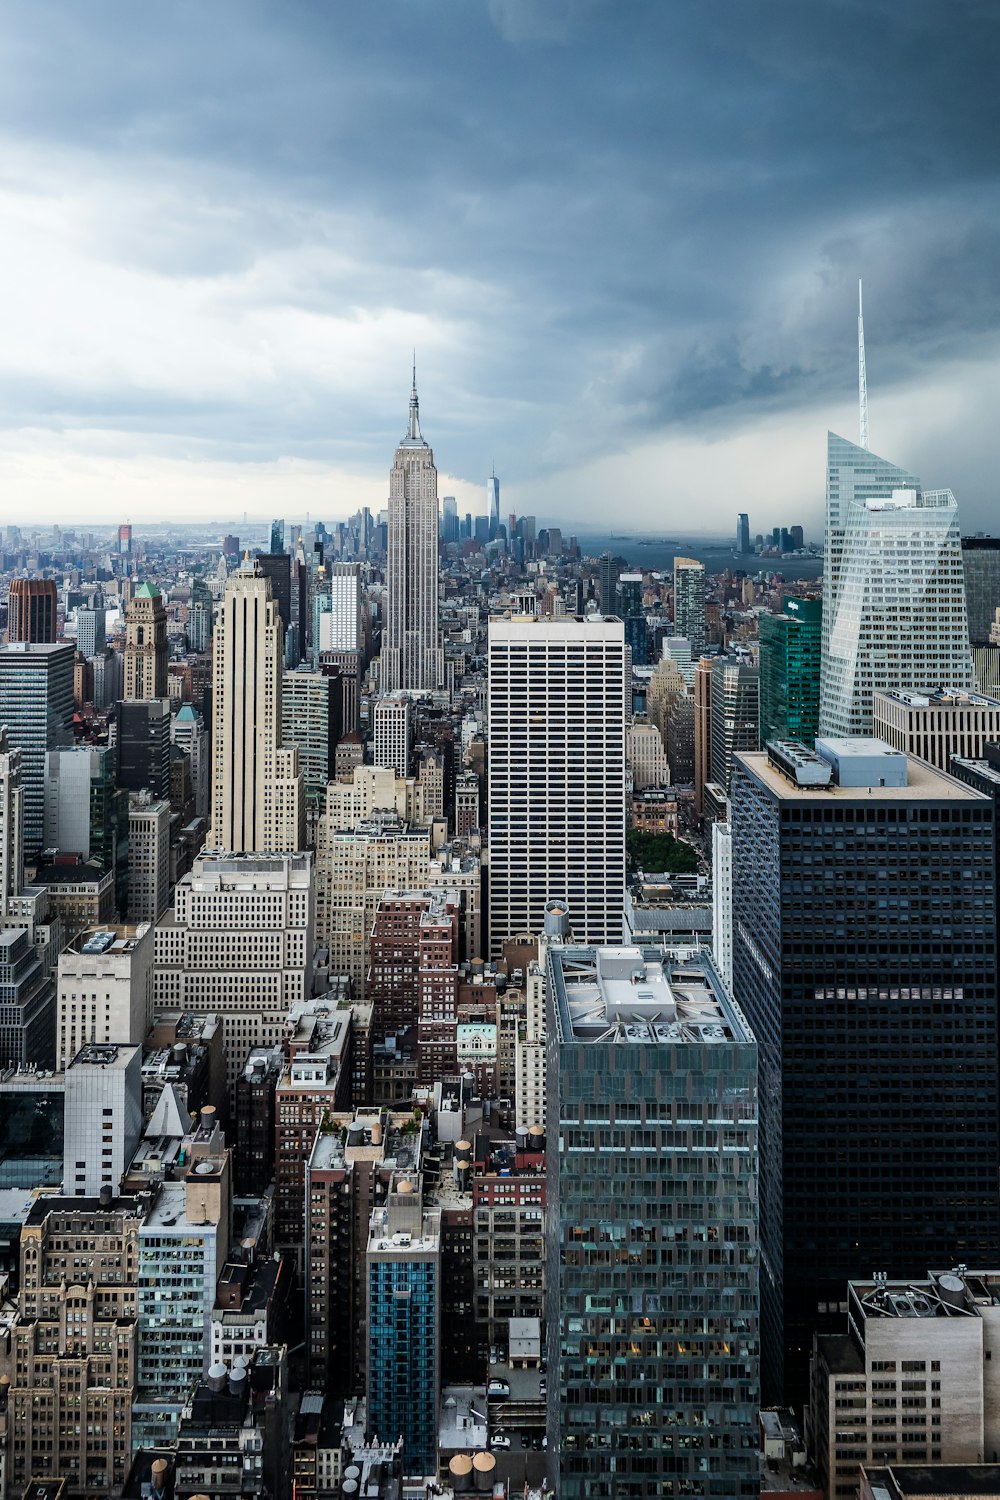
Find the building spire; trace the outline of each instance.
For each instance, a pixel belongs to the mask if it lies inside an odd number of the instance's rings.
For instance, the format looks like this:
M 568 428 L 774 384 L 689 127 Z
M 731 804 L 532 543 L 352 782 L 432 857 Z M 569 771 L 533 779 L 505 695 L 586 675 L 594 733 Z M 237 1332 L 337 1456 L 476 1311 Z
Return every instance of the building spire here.
M 858 350 L 859 366 L 859 406 L 860 428 L 860 446 L 867 450 L 869 446 L 869 430 L 863 317 L 862 283 L 859 278 Z
M 419 422 L 419 404 L 416 380 L 416 358 L 414 349 L 413 358 L 413 366 L 412 383 L 409 407 L 408 439 L 419 440 L 421 436 Z

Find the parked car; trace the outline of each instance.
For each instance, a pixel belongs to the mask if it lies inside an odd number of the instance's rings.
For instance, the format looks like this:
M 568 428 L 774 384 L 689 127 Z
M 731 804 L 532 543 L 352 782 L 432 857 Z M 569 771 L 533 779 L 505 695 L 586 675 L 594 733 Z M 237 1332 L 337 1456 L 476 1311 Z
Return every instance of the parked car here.
M 545 1379 L 541 1379 L 539 1383 L 539 1393 L 541 1397 L 545 1397 L 547 1394 L 547 1382 Z
M 493 1398 L 507 1398 L 510 1394 L 510 1388 L 508 1382 L 495 1378 L 490 1378 L 488 1385 L 488 1397 Z
M 511 1440 L 508 1434 L 501 1433 L 495 1433 L 491 1440 L 491 1447 L 495 1449 L 510 1449 L 511 1445 Z

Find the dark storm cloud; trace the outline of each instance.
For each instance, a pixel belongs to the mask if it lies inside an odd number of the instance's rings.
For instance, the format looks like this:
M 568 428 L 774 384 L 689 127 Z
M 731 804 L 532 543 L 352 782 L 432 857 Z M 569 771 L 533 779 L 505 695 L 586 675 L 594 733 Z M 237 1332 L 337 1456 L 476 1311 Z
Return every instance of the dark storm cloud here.
M 242 460 L 292 453 L 382 466 L 402 419 L 408 350 L 390 331 L 403 313 L 419 322 L 427 425 L 452 471 L 477 479 L 494 453 L 515 480 L 702 424 L 717 439 L 728 425 L 850 396 L 857 277 L 865 276 L 873 400 L 899 383 L 931 380 L 948 360 L 993 361 L 1000 336 L 1000 194 L 996 185 L 998 10 L 991 4 L 840 0 L 777 3 L 556 0 L 379 0 L 378 4 L 235 0 L 153 6 L 25 0 L 7 6 L 0 62 L 0 135 L 44 164 L 44 181 L 19 193 L 76 200 L 72 254 L 147 286 L 154 305 L 174 283 L 191 299 L 190 378 L 164 330 L 154 331 L 143 375 L 143 327 L 112 330 L 94 361 L 60 361 L 58 329 L 27 371 L 8 353 L 0 377 L 4 427 L 89 426 L 167 434 Z M 342 359 L 356 359 L 368 318 L 379 324 L 383 367 L 352 383 L 335 352 L 323 366 L 324 327 L 353 330 Z M 280 320 L 295 316 L 319 352 L 315 367 L 280 341 Z

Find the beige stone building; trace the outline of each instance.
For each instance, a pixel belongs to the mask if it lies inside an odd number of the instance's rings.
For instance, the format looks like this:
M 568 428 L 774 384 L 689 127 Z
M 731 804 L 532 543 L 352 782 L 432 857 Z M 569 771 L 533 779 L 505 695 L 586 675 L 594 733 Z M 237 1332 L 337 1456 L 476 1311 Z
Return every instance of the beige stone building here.
M 897 749 L 926 761 L 941 770 L 948 771 L 952 755 L 975 760 L 983 757 L 985 743 L 1000 741 L 1000 699 L 965 689 L 938 687 L 923 693 L 908 691 L 876 691 L 873 695 L 873 734 Z
M 168 647 L 166 610 L 159 590 L 145 582 L 136 591 L 126 609 L 126 634 L 124 654 L 124 699 L 167 698 L 167 675 Z
M 213 743 L 210 846 L 228 852 L 291 852 L 305 847 L 304 791 L 295 747 L 280 747 L 284 633 L 277 602 L 272 598 L 270 580 L 263 575 L 258 563 L 247 561 L 227 582 L 213 637 Z
M 640 716 L 634 720 L 628 730 L 628 757 L 631 769 L 633 788 L 637 791 L 669 785 L 670 775 L 662 735 L 657 725 Z
M 329 949 L 330 974 L 350 976 L 354 996 L 363 999 L 368 961 L 368 944 L 378 902 L 387 889 L 422 889 L 429 884 L 430 842 L 428 828 L 414 828 L 393 810 L 362 818 L 351 828 L 333 829 L 321 818 L 316 871 L 317 911 L 317 936 L 319 943 Z
M 147 922 L 132 926 L 114 925 L 88 930 L 76 936 L 59 957 L 56 1004 L 56 1043 L 57 1067 L 66 1068 L 85 1043 L 142 1044 L 152 1017 L 153 927 Z
M 16 1302 L 0 1311 L 0 1376 L 9 1380 L 8 1407 L 7 1494 L 20 1495 L 35 1476 L 65 1477 L 68 1494 L 120 1495 L 131 1464 L 131 1409 L 136 1381 L 139 1232 L 146 1211 L 143 1196 L 116 1198 L 106 1189 L 100 1201 L 41 1197 L 30 1209 L 20 1239 L 20 1288 Z
M 829 1500 L 854 1500 L 861 1465 L 997 1462 L 1000 1457 L 1000 1365 L 992 1357 L 1000 1348 L 1000 1271 L 972 1272 L 961 1266 L 956 1272 L 931 1272 L 927 1280 L 914 1283 L 878 1279 L 848 1284 L 847 1333 L 815 1336 L 806 1424 L 807 1445 Z
M 170 879 L 170 828 L 171 808 L 168 800 L 155 798 L 147 791 L 131 794 L 129 801 L 129 883 L 128 898 L 130 921 L 155 923 L 164 913 L 169 903 Z
M 315 905 L 312 854 L 300 852 L 287 854 L 201 855 L 176 887 L 174 905 L 157 925 L 154 934 L 153 992 L 156 1009 L 216 1013 L 222 1020 L 228 1084 L 231 1095 L 250 1047 L 279 1046 L 289 1007 L 310 997 L 315 935 Z

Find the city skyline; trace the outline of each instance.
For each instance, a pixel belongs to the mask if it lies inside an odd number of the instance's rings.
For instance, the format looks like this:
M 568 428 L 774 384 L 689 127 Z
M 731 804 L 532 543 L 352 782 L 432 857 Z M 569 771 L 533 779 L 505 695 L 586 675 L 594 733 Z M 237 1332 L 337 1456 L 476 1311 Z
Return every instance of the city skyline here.
M 5 157 L 5 269 L 18 289 L 0 358 L 0 476 L 10 517 L 100 515 L 338 513 L 385 500 L 383 455 L 394 436 L 393 394 L 415 343 L 442 459 L 442 492 L 475 503 L 495 460 L 509 509 L 584 519 L 625 494 L 639 524 L 676 524 L 693 501 L 721 532 L 736 508 L 759 510 L 764 496 L 819 520 L 814 458 L 825 428 L 854 431 L 853 315 L 857 277 L 866 282 L 872 441 L 937 486 L 952 484 L 971 530 L 986 525 L 992 500 L 991 413 L 1000 383 L 997 298 L 990 274 L 998 210 L 989 149 L 987 35 L 971 53 L 939 6 L 867 7 L 862 50 L 848 10 L 769 3 L 751 17 L 728 3 L 717 21 L 637 3 L 626 27 L 614 7 L 524 0 L 346 14 L 294 9 L 295 18 L 220 10 L 208 29 L 189 7 L 159 18 L 116 5 L 85 27 L 64 0 L 10 8 L 0 118 Z M 418 45 L 427 87 L 415 92 L 409 60 Z M 74 86 L 50 88 L 68 58 Z

